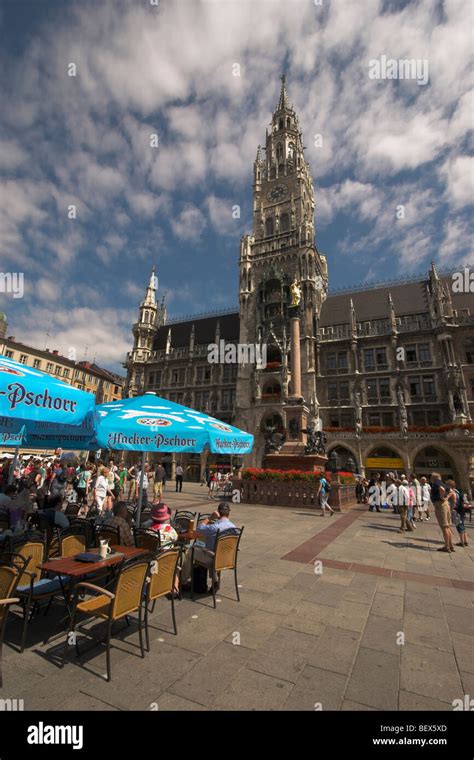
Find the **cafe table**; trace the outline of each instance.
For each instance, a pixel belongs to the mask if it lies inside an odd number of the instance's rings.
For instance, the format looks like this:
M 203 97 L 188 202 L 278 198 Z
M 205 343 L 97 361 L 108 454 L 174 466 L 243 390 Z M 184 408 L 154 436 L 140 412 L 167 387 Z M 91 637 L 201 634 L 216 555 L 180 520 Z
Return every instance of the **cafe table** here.
M 111 547 L 113 553 L 95 562 L 86 562 L 75 559 L 78 555 L 62 558 L 56 558 L 48 560 L 40 566 L 41 569 L 57 576 L 59 581 L 64 598 L 68 617 L 71 621 L 72 614 L 70 603 L 74 586 L 83 579 L 92 574 L 96 574 L 110 567 L 112 574 L 125 560 L 149 553 L 146 549 L 116 545 Z M 87 553 L 98 554 L 98 549 L 91 548 Z M 65 577 L 70 581 L 66 586 L 64 582 Z

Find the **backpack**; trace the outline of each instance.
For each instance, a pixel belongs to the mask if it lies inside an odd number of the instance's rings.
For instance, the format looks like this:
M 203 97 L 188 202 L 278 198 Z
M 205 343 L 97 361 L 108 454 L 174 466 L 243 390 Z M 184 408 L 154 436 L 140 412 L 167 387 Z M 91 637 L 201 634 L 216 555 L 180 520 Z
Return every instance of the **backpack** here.
M 199 565 L 195 565 L 193 569 L 193 585 L 195 593 L 204 594 L 207 592 L 207 576 L 208 570 L 204 567 Z

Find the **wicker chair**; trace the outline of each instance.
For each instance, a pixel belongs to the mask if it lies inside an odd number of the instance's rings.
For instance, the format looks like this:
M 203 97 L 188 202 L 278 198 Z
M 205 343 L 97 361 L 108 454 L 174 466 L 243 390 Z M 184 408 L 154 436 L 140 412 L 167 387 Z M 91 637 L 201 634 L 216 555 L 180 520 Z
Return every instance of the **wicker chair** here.
M 71 529 L 75 529 L 79 527 L 84 533 L 86 537 L 86 542 L 87 548 L 94 546 L 95 536 L 95 527 L 93 518 L 81 517 L 70 517 L 69 520 Z
M 160 535 L 158 531 L 150 531 L 143 529 L 134 528 L 133 532 L 136 548 L 143 548 L 155 555 L 159 550 L 161 545 Z
M 75 526 L 73 527 L 65 528 L 59 532 L 59 554 L 61 558 L 70 557 L 86 551 L 88 547 L 87 540 L 87 535 L 82 526 Z
M 17 585 L 24 569 L 25 569 L 29 561 L 18 555 L 10 555 L 10 561 L 0 565 L 0 689 L 3 685 L 2 670 L 2 651 L 5 629 L 10 605 L 21 601 L 14 596 Z
M 96 527 L 95 533 L 97 544 L 98 545 L 99 541 L 102 540 L 108 541 L 112 545 L 120 545 L 120 534 L 119 529 L 111 525 L 107 525 L 107 523 L 102 523 Z
M 234 578 L 237 601 L 240 601 L 237 577 L 237 564 L 239 547 L 244 527 L 240 528 L 230 528 L 226 530 L 217 532 L 215 545 L 213 551 L 200 549 L 206 554 L 206 559 L 202 560 L 195 556 L 196 547 L 193 544 L 191 567 L 198 565 L 207 568 L 211 573 L 211 578 L 214 609 L 216 606 L 216 590 L 215 577 L 217 573 L 220 582 L 221 571 L 229 569 L 234 571 Z M 194 599 L 194 593 L 193 572 L 191 575 L 191 598 Z
M 172 524 L 175 529 L 179 532 L 188 532 L 194 530 L 195 520 L 197 513 L 183 510 L 176 510 L 175 514 L 172 520 Z
M 27 626 L 31 620 L 35 611 L 39 608 L 41 602 L 46 601 L 50 602 L 55 595 L 62 594 L 62 587 L 69 582 L 67 578 L 55 579 L 49 579 L 44 576 L 40 566 L 46 559 L 46 542 L 41 538 L 29 537 L 22 542 L 14 543 L 14 551 L 23 558 L 29 559 L 28 568 L 22 570 L 16 589 L 16 595 L 19 599 L 23 609 L 23 628 L 20 652 L 23 652 L 26 644 Z M 7 553 L 2 556 L 8 558 Z M 15 560 L 12 561 L 17 564 Z
M 172 549 L 161 551 L 151 563 L 151 574 L 147 580 L 145 603 L 145 624 L 146 642 L 147 650 L 150 651 L 148 627 L 148 612 L 153 610 L 157 599 L 169 594 L 171 601 L 171 606 L 174 634 L 177 635 L 177 629 L 174 605 L 174 586 L 181 552 L 179 548 L 172 548 Z M 148 609 L 152 603 L 152 610 Z
M 63 652 L 61 667 L 65 664 L 69 642 L 75 629 L 77 614 L 81 613 L 86 615 L 88 619 L 98 618 L 107 622 L 106 647 L 107 673 L 107 682 L 111 681 L 110 644 L 113 622 L 125 618 L 133 612 L 138 612 L 139 639 L 140 643 L 141 657 L 145 656 L 142 631 L 143 601 L 145 593 L 145 586 L 150 564 L 149 561 L 140 560 L 123 566 L 116 578 L 113 592 L 105 588 L 88 583 L 77 584 L 71 621 Z M 80 601 L 78 597 L 85 592 L 93 594 L 87 599 Z M 79 648 L 76 636 L 76 651 L 79 656 Z

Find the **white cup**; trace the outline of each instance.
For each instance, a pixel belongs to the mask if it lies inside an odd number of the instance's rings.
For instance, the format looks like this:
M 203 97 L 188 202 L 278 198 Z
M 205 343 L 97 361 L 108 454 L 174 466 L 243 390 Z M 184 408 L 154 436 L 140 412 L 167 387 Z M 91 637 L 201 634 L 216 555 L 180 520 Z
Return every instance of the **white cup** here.
M 99 551 L 99 553 L 102 559 L 104 559 L 111 553 L 111 549 L 108 544 L 106 540 L 100 540 Z

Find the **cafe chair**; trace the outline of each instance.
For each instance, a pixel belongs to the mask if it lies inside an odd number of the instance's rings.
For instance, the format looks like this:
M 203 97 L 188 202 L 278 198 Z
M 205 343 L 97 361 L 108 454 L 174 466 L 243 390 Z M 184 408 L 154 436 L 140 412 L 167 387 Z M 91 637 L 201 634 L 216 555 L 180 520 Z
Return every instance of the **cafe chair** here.
M 7 530 L 8 530 L 10 526 L 10 522 L 9 511 L 5 509 L 0 509 L 0 531 Z
M 110 644 L 113 623 L 124 618 L 128 624 L 127 616 L 138 611 L 139 638 L 141 657 L 145 656 L 142 627 L 143 611 L 143 602 L 146 581 L 150 565 L 149 561 L 140 560 L 124 564 L 116 578 L 113 592 L 105 588 L 89 583 L 83 582 L 76 585 L 71 621 L 63 652 L 61 667 L 65 664 L 71 634 L 75 631 L 77 614 L 86 614 L 87 620 L 98 618 L 107 622 L 107 630 L 104 642 L 106 646 L 107 679 L 109 683 L 111 679 Z M 80 655 L 77 636 L 75 642 L 77 656 Z M 81 601 L 80 596 L 87 592 L 90 597 Z
M 41 602 L 47 601 L 51 603 L 53 596 L 62 595 L 65 584 L 69 583 L 69 579 L 65 577 L 54 579 L 47 578 L 41 569 L 41 564 L 46 561 L 46 541 L 39 538 L 28 538 L 22 543 L 14 543 L 14 552 L 22 558 L 29 559 L 27 569 L 22 569 L 15 593 L 19 599 L 23 612 L 23 627 L 20 651 L 23 652 L 26 644 L 27 626 L 32 620 L 35 613 L 39 609 Z M 16 560 L 12 561 L 17 564 Z
M 19 598 L 15 597 L 15 591 L 23 571 L 29 562 L 19 555 L 10 554 L 8 560 L 0 561 L 0 689 L 3 685 L 2 668 L 2 651 L 5 631 L 8 614 L 11 605 L 20 602 Z
M 69 517 L 72 516 L 77 516 L 81 506 L 83 506 L 79 503 L 75 502 L 69 502 L 67 506 L 65 511 L 65 515 Z
M 78 554 L 86 552 L 88 546 L 87 535 L 85 526 L 79 525 L 68 527 L 59 531 L 58 542 L 59 540 L 59 556 L 62 558 L 71 557 Z
M 198 516 L 196 522 L 196 529 L 200 522 L 201 522 L 206 519 L 211 521 L 212 518 L 212 522 L 213 521 L 218 518 L 213 518 L 213 513 L 198 513 Z
M 181 532 L 186 532 L 193 531 L 195 524 L 195 520 L 197 513 L 189 511 L 181 510 L 176 510 L 175 514 L 171 522 L 171 523 L 178 533 Z
M 148 613 L 153 611 L 155 606 L 156 600 L 166 595 L 170 595 L 172 617 L 174 633 L 177 636 L 177 629 L 174 602 L 174 591 L 175 581 L 178 571 L 180 556 L 181 552 L 179 548 L 172 548 L 161 552 L 154 558 L 150 564 L 150 573 L 147 579 L 145 594 L 145 623 L 146 645 L 147 651 L 150 651 L 148 624 Z
M 150 531 L 140 528 L 133 528 L 133 532 L 136 548 L 143 548 L 155 555 L 160 549 L 161 545 L 161 539 L 158 531 Z
M 215 578 L 218 577 L 218 585 L 220 585 L 221 572 L 224 570 L 233 570 L 237 601 L 240 602 L 240 597 L 238 588 L 237 571 L 238 551 L 244 527 L 240 528 L 230 528 L 226 530 L 217 532 L 215 545 L 213 551 L 193 545 L 191 559 L 191 568 L 196 565 L 204 567 L 209 570 L 211 577 L 211 582 L 214 608 L 216 608 L 216 585 Z M 191 598 L 194 599 L 194 574 L 191 572 Z
M 107 525 L 106 523 L 102 523 L 96 527 L 95 533 L 97 546 L 99 545 L 100 540 L 104 540 L 109 542 L 109 545 L 120 545 L 120 532 L 118 528 L 111 525 Z
M 85 517 L 70 517 L 69 520 L 70 524 L 70 528 L 74 528 L 79 527 L 84 533 L 86 537 L 86 542 L 87 548 L 94 546 L 95 536 L 95 526 L 93 518 Z

